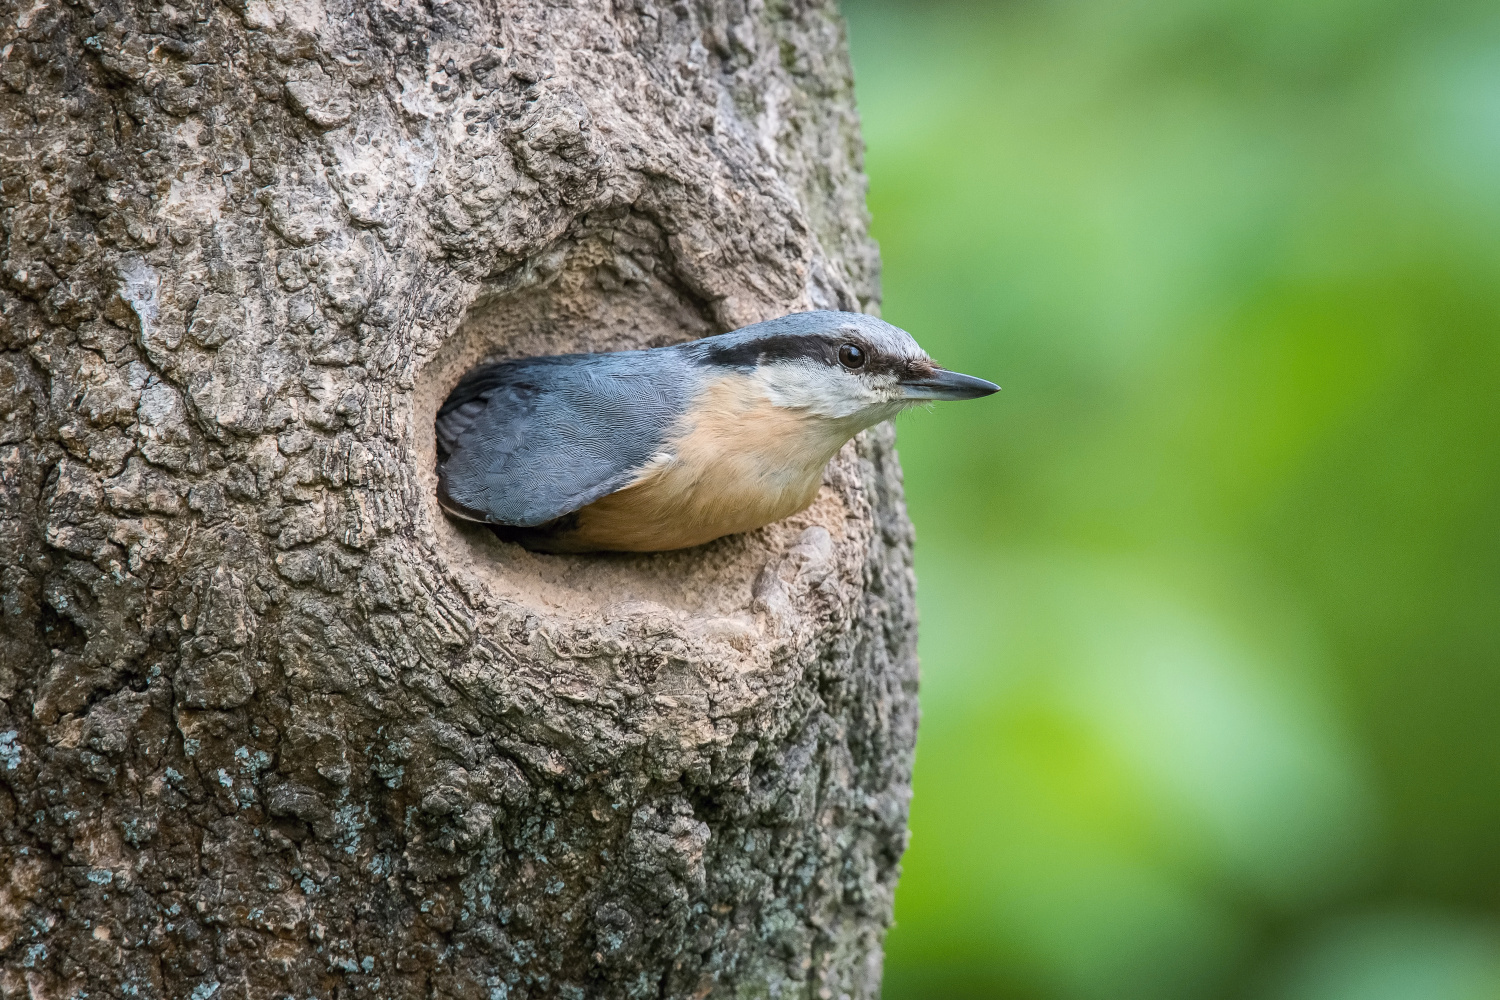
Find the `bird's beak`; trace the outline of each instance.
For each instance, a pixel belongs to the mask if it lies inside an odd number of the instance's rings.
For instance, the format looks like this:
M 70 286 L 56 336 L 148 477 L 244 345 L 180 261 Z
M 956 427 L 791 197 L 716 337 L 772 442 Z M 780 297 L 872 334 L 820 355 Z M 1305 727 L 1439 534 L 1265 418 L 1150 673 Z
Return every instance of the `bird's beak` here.
M 905 400 L 961 400 L 977 398 L 989 395 L 999 390 L 1000 386 L 983 379 L 938 368 L 925 378 L 901 380 Z

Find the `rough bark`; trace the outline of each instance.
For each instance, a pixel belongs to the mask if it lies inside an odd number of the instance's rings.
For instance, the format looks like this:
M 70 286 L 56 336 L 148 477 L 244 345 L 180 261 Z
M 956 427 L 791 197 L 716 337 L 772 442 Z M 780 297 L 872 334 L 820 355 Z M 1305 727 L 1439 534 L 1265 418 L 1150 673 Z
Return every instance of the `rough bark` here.
M 839 456 L 813 509 L 785 523 L 687 552 L 635 557 L 538 556 L 443 519 L 433 500 L 432 414 L 462 370 L 483 357 L 662 345 L 808 307 L 874 308 L 877 258 L 865 227 L 859 142 L 841 26 L 831 0 L 582 1 L 0 0 L 0 630 L 0 997 L 874 997 L 905 827 L 916 684 L 910 537 L 888 428 L 862 436 Z

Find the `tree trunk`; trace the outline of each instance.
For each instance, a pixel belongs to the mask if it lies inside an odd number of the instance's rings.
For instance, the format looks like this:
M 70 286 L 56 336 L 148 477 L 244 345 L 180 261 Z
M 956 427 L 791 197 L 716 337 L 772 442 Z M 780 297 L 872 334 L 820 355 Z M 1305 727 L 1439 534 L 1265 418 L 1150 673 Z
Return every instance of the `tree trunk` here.
M 0 0 L 0 485 L 0 997 L 875 997 L 904 833 L 917 705 L 910 539 L 888 427 L 866 434 L 840 454 L 814 507 L 791 520 L 694 550 L 649 556 L 542 556 L 447 520 L 434 504 L 433 415 L 460 373 L 481 358 L 664 345 L 810 307 L 873 309 L 877 296 L 849 68 L 833 0 L 499 0 Z

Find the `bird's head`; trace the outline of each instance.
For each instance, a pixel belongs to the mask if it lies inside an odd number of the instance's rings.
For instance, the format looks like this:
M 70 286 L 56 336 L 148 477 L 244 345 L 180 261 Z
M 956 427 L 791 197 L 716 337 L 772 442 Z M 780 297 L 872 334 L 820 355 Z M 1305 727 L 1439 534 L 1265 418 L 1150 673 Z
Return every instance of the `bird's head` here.
M 908 333 L 875 317 L 855 313 L 823 311 L 795 314 L 695 343 L 701 362 L 730 369 L 753 379 L 775 406 L 799 410 L 858 430 L 890 418 L 905 408 L 936 400 L 976 399 L 999 390 L 992 382 L 939 368 Z

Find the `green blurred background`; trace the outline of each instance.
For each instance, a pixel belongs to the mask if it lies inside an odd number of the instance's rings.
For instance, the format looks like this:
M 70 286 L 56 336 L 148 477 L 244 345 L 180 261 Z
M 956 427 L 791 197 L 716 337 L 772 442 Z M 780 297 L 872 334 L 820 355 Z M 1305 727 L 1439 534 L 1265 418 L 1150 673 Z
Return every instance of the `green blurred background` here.
M 1405 0 L 1085 0 L 988 4 L 846 0 L 889 320 L 910 329 L 942 364 L 1001 382 L 1002 395 L 904 416 L 897 426 L 918 544 L 924 676 L 911 842 L 888 946 L 885 998 L 1464 1000 L 1500 997 L 1500 3 Z

